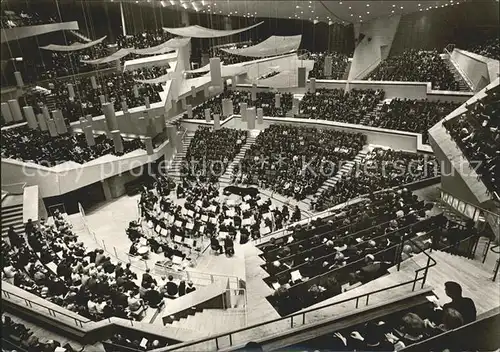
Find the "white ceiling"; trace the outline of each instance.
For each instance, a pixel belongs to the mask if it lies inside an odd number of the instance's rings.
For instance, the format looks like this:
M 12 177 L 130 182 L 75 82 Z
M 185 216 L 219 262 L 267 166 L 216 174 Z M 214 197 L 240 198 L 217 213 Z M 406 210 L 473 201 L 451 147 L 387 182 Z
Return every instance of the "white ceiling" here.
M 350 0 L 341 1 L 323 0 L 296 0 L 278 1 L 256 0 L 163 0 L 135 0 L 136 3 L 142 2 L 165 7 L 184 9 L 191 12 L 250 17 L 265 17 L 312 20 L 311 21 L 347 23 L 365 22 L 375 18 L 397 14 L 406 14 L 421 11 L 431 11 L 450 6 L 457 6 L 467 0 L 395 1 L 372 1 Z

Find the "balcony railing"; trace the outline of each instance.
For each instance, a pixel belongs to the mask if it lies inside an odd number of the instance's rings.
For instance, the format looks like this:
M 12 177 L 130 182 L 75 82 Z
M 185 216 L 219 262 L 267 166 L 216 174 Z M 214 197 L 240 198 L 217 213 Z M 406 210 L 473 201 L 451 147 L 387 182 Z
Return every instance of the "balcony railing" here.
M 401 249 L 406 242 L 410 242 L 422 252 L 427 258 L 427 262 L 425 266 L 416 270 L 414 279 L 371 292 L 361 294 L 356 296 L 332 303 L 319 307 L 309 309 L 279 318 L 256 324 L 244 328 L 221 334 L 215 335 L 202 339 L 156 350 L 158 352 L 181 350 L 200 350 L 204 347 L 210 346 L 217 350 L 234 346 L 246 342 L 252 335 L 252 330 L 266 331 L 266 326 L 279 325 L 285 333 L 289 329 L 302 325 L 307 325 L 307 317 L 312 316 L 319 311 L 335 306 L 352 302 L 353 310 L 369 304 L 370 298 L 381 293 L 388 294 L 389 291 L 405 286 L 412 285 L 412 291 L 415 291 L 419 282 L 421 290 L 424 286 L 428 275 L 429 269 L 437 264 L 437 263 L 427 252 L 411 239 L 403 239 L 401 243 Z M 268 331 L 273 331 L 269 328 Z

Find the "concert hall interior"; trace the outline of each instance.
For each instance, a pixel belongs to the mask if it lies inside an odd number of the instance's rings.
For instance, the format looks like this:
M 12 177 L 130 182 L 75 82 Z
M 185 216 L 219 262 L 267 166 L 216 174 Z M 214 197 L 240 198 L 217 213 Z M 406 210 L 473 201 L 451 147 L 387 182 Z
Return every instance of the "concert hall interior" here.
M 1 119 L 2 352 L 331 351 L 500 351 L 500 49 L 499 0 L 278 0 L 1 0 Z

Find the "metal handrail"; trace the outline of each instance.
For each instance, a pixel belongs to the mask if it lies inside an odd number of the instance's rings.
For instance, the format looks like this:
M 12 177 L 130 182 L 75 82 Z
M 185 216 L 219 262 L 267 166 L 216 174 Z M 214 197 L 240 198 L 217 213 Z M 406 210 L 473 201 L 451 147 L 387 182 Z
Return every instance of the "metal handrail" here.
M 354 204 L 354 201 L 361 202 L 366 199 L 361 196 L 356 198 L 348 200 L 344 203 L 340 204 L 310 216 L 302 219 L 296 222 L 288 224 L 288 225 L 281 229 L 277 230 L 253 240 L 253 242 L 257 245 L 261 243 L 263 239 L 272 238 L 270 237 L 276 236 L 292 229 L 298 225 L 309 224 L 312 220 L 334 214 L 338 211 L 344 208 Z
M 33 301 L 27 298 L 8 291 L 2 286 L 2 293 L 5 298 L 10 299 L 12 296 L 23 300 L 28 308 L 33 308 L 33 305 L 43 308 L 47 310 L 50 316 L 57 319 L 57 315 L 61 315 L 66 317 L 74 321 L 77 327 L 83 328 L 84 324 L 85 324 L 91 321 L 85 321 L 60 311 L 61 310 L 56 310 L 45 306 L 39 303 Z
M 429 254 L 411 239 L 406 239 L 413 243 L 418 248 L 428 257 L 426 266 L 416 270 L 414 279 L 410 280 L 374 291 L 366 293 L 318 307 L 309 309 L 278 318 L 256 324 L 243 328 L 197 340 L 168 347 L 157 351 L 172 351 L 210 341 L 215 340 L 217 351 L 219 348 L 218 338 L 229 337 L 229 346 L 233 346 L 233 335 L 241 332 L 246 331 L 266 325 L 288 320 L 290 320 L 290 327 L 294 328 L 294 318 L 297 317 L 302 316 L 302 323 L 304 326 L 306 319 L 306 314 L 337 305 L 352 301 L 356 301 L 356 308 L 358 308 L 361 299 L 366 299 L 365 305 L 368 305 L 370 296 L 378 293 L 387 291 L 407 285 L 412 284 L 412 291 L 415 291 L 416 285 L 417 282 L 422 281 L 421 289 L 424 287 L 428 273 L 428 269 L 438 264 Z M 421 278 L 418 274 L 424 270 L 424 274 Z M 402 247 L 404 240 L 403 240 L 400 247 Z
M 342 209 L 353 205 L 365 201 L 369 200 L 368 196 L 377 194 L 396 190 L 410 187 L 413 184 L 423 181 L 428 179 L 424 179 L 418 181 L 412 182 L 397 186 L 381 189 L 376 191 L 372 193 L 368 193 L 360 195 L 354 198 L 350 199 L 343 203 L 339 204 L 300 220 L 294 223 L 289 224 L 285 227 L 279 230 L 277 230 L 253 240 L 256 245 L 262 244 L 262 240 L 276 236 L 289 230 L 300 224 L 308 224 L 314 219 L 318 218 L 323 217 L 328 214 L 333 215 L 338 211 Z
M 281 321 L 290 320 L 291 328 L 293 328 L 294 318 L 302 315 L 302 321 L 305 325 L 305 317 L 307 313 L 317 311 L 321 309 L 330 307 L 352 301 L 356 301 L 356 308 L 358 308 L 360 300 L 366 298 L 365 305 L 368 305 L 370 296 L 382 292 L 401 287 L 406 285 L 413 284 L 413 292 L 415 287 L 415 282 L 425 279 L 423 276 L 422 278 L 418 278 L 370 292 L 366 293 L 322 306 L 305 310 L 301 312 L 294 313 L 287 316 L 274 319 L 264 322 L 256 324 L 243 328 L 220 334 L 215 335 L 205 338 L 177 345 L 157 351 L 171 351 L 176 350 L 212 340 L 215 340 L 217 348 L 219 350 L 218 341 L 219 338 L 229 336 L 230 346 L 233 346 L 232 337 L 234 334 Z M 422 270 L 427 268 L 421 268 Z
M 423 253 L 427 258 L 427 262 L 425 267 L 417 269 L 415 272 L 415 277 L 413 281 L 413 285 L 412 292 L 415 288 L 416 283 L 419 279 L 417 280 L 418 276 L 421 271 L 424 271 L 424 274 L 422 278 L 421 290 L 424 286 L 428 275 L 428 269 L 437 265 L 437 263 L 429 254 L 425 252 L 426 250 L 421 247 L 414 241 L 411 238 L 405 239 L 403 234 L 402 241 L 400 250 L 402 253 L 404 243 L 407 239 L 409 241 Z M 399 272 L 400 268 L 400 264 L 402 260 L 401 255 L 399 255 L 397 269 Z M 432 260 L 432 265 L 431 263 Z
M 187 269 L 180 272 L 175 272 L 185 275 L 188 280 L 192 279 L 196 279 L 196 275 L 199 274 L 198 278 L 209 281 L 211 283 L 215 282 L 215 278 L 221 278 L 229 280 L 230 285 L 233 281 L 238 289 L 240 286 L 240 278 L 236 276 L 210 273 Z M 105 241 L 99 242 L 93 230 L 89 227 L 87 222 L 83 214 L 80 213 L 83 224 L 85 228 L 98 246 L 117 260 L 121 262 L 125 262 L 125 260 L 121 258 L 115 247 L 114 246 L 112 251 L 106 247 Z M 145 272 L 148 267 L 147 261 L 139 258 L 140 262 L 144 263 L 145 268 L 141 268 L 131 261 L 129 254 L 125 253 L 120 253 L 126 257 L 133 268 L 141 272 Z
M 465 238 L 454 244 L 451 244 L 443 248 L 439 248 L 438 250 L 443 251 L 445 251 L 457 246 L 458 246 L 466 241 L 468 241 L 477 236 L 474 235 L 472 235 Z M 474 258 L 477 247 L 477 242 L 473 249 L 469 255 L 469 257 L 473 259 Z
M 498 274 L 500 267 L 500 258 L 498 258 L 495 265 L 494 272 L 493 276 L 492 281 L 496 281 L 496 278 Z M 500 251 L 496 251 L 495 249 L 500 248 L 500 245 L 496 245 L 490 248 L 490 249 L 493 253 L 500 254 Z

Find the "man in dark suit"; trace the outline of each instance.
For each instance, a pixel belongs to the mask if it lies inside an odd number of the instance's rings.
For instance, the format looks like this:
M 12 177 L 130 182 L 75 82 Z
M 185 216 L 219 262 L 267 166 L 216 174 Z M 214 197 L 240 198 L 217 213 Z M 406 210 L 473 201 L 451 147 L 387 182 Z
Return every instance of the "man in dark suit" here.
M 442 306 L 443 310 L 450 308 L 457 310 L 462 316 L 464 320 L 464 324 L 467 324 L 476 320 L 477 311 L 474 303 L 472 299 L 462 296 L 462 287 L 458 283 L 451 281 L 445 282 L 445 291 L 448 297 L 452 298 L 452 301 Z
M 144 296 L 145 301 L 147 301 L 149 306 L 153 308 L 157 308 L 162 302 L 163 298 L 159 291 L 157 290 L 155 285 L 151 285 L 150 289 L 146 291 L 145 295 Z
M 156 285 L 156 281 L 150 274 L 150 270 L 149 267 L 143 275 L 141 285 L 142 287 L 147 288 L 151 286 L 151 284 L 152 284 Z
M 173 281 L 173 276 L 171 275 L 168 276 L 168 281 L 166 285 L 166 292 L 167 296 L 172 297 L 174 297 L 178 292 L 178 285 L 174 282 Z
M 21 239 L 21 238 L 16 232 L 13 227 L 14 226 L 10 226 L 8 232 L 8 236 L 10 244 L 12 247 L 16 247 L 17 248 L 22 246 L 23 242 Z

